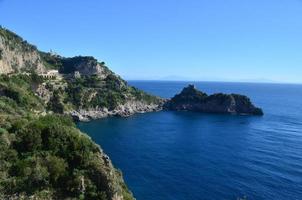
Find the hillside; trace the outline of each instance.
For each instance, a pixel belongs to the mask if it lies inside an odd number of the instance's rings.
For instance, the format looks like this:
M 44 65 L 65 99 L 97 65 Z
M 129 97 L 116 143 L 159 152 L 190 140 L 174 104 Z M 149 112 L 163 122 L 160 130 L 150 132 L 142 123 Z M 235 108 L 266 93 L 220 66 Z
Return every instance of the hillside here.
M 121 173 L 113 167 L 107 155 L 103 153 L 99 146 L 93 143 L 89 137 L 78 130 L 69 117 L 64 116 L 48 115 L 43 117 L 28 116 L 17 119 L 10 116 L 6 118 L 1 117 L 0 142 L 0 199 L 67 199 L 71 198 L 76 199 L 100 199 L 104 200 L 111 199 L 133 199 L 132 195 L 127 188 L 123 180 Z
M 36 47 L 29 44 L 20 37 L 9 30 L 0 28 L 0 159 L 0 199 L 95 199 L 118 200 L 134 199 L 124 182 L 121 173 L 114 168 L 109 158 L 88 136 L 77 129 L 71 117 L 76 120 L 87 120 L 111 115 L 128 116 L 135 113 L 153 111 L 161 108 L 163 100 L 130 86 L 122 79 L 107 68 L 104 62 L 99 62 L 92 57 L 82 56 L 67 58 L 49 53 L 38 51 Z
M 127 116 L 137 113 L 160 110 L 163 100 L 130 86 L 120 77 L 114 73 L 106 66 L 104 62 L 99 62 L 94 58 L 90 56 L 79 56 L 68 58 L 51 53 L 42 52 L 37 50 L 35 46 L 29 44 L 16 34 L 3 28 L 0 28 L 0 74 L 12 76 L 29 75 L 33 74 L 41 80 L 34 84 L 28 83 L 32 85 L 31 90 L 39 96 L 45 106 L 45 112 L 65 113 L 72 116 L 77 120 L 87 120 L 104 117 L 112 115 Z
M 121 173 L 114 168 L 109 158 L 102 151 L 99 146 L 92 142 L 88 136 L 82 133 L 77 129 L 69 116 L 63 115 L 48 114 L 43 100 L 32 91 L 32 87 L 39 84 L 42 80 L 38 75 L 18 75 L 12 76 L 0 75 L 0 189 L 0 199 L 65 199 L 69 198 L 84 199 L 128 199 L 134 199 L 123 181 Z

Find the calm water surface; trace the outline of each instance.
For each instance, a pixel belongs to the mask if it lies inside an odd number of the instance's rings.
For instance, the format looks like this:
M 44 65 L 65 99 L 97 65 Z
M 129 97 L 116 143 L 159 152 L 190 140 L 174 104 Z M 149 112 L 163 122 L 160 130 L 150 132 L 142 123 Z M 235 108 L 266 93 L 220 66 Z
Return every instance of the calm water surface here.
M 256 105 L 262 107 L 265 113 L 264 117 L 216 115 L 186 112 L 163 112 L 140 114 L 127 118 L 120 118 L 116 117 L 98 120 L 87 123 L 79 123 L 78 127 L 92 137 L 94 141 L 100 144 L 113 161 L 114 165 L 123 171 L 126 182 L 138 200 L 225 200 L 234 200 L 238 197 L 246 196 L 250 199 L 302 200 L 302 85 L 257 84 L 239 83 L 221 83 L 199 82 L 194 84 L 200 89 L 210 94 L 215 92 L 236 93 L 248 95 Z M 171 97 L 189 83 L 185 82 L 148 82 L 131 81 L 130 84 L 153 94 L 165 97 Z

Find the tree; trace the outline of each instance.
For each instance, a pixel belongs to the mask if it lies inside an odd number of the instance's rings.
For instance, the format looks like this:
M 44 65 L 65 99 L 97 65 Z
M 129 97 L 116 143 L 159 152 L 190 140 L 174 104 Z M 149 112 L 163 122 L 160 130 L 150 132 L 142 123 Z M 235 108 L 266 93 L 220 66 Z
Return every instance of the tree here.
M 53 96 L 50 99 L 48 103 L 48 109 L 54 111 L 52 112 L 63 114 L 64 110 L 64 105 L 62 104 L 58 90 L 56 90 L 53 92 Z

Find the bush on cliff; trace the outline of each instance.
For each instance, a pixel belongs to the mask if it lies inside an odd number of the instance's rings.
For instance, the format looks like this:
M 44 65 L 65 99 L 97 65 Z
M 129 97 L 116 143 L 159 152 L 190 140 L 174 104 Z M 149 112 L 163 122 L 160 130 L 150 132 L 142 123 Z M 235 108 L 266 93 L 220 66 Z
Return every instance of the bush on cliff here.
M 98 146 L 93 143 L 88 137 L 78 131 L 70 118 L 63 116 L 50 115 L 36 119 L 30 119 L 21 125 L 11 122 L 11 126 L 6 129 L 1 129 L 0 136 L 0 160 L 3 161 L 0 165 L 0 193 L 6 195 L 23 194 L 27 196 L 32 195 L 36 195 L 44 191 L 51 191 L 56 198 L 80 198 L 80 195 L 86 199 L 107 199 L 111 196 L 113 191 L 109 188 L 108 183 L 110 181 L 104 171 L 106 164 L 102 162 L 100 151 Z

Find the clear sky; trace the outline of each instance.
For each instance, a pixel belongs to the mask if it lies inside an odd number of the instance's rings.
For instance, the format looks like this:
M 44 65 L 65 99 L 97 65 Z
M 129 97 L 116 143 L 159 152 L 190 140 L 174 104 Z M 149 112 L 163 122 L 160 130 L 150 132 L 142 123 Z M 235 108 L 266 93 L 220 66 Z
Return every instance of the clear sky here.
M 31 43 L 37 45 L 39 49 L 46 51 L 52 50 L 64 56 L 85 55 L 92 55 L 101 61 L 105 61 L 111 69 L 126 79 L 175 79 L 225 81 L 270 81 L 302 83 L 302 0 L 84 0 L 53 0 L 49 1 L 39 0 L 0 0 L 0 24 L 5 27 L 19 34 Z

